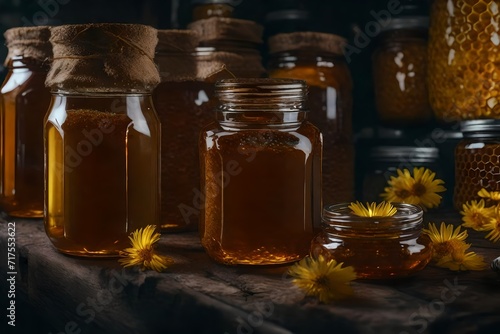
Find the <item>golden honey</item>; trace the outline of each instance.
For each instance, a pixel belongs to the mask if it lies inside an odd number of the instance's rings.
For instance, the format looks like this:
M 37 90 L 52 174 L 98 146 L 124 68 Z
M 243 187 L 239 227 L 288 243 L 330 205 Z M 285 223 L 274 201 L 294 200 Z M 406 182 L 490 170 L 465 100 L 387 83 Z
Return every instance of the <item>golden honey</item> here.
M 497 64 L 500 60 L 500 29 L 498 25 L 500 17 L 500 4 L 496 1 L 481 0 L 477 1 L 435 0 L 432 7 L 429 46 L 428 78 L 430 103 L 437 118 L 442 121 L 451 121 L 459 119 L 500 118 L 499 88 L 497 82 L 500 75 L 500 68 Z
M 343 262 L 345 266 L 353 266 L 358 278 L 371 279 L 382 279 L 399 278 L 412 275 L 421 270 L 427 265 L 431 258 L 431 250 L 428 237 L 421 235 L 423 223 L 423 214 L 422 209 L 416 206 L 407 204 L 394 204 L 398 211 L 393 217 L 360 217 L 353 214 L 346 203 L 325 207 L 323 214 L 323 231 L 313 239 L 311 246 L 311 254 L 316 257 L 322 255 L 327 259 L 333 259 L 339 262 Z
M 379 37 L 378 45 L 372 59 L 376 105 L 380 120 L 385 124 L 395 126 L 405 126 L 425 123 L 431 120 L 432 112 L 430 108 L 426 81 L 427 77 L 427 33 L 428 17 L 410 17 L 408 18 L 396 18 L 392 20 L 390 25 L 386 27 Z
M 209 256 L 217 262 L 228 264 L 264 265 L 285 263 L 298 260 L 307 254 L 315 225 L 319 227 L 319 211 L 321 207 L 320 181 L 321 175 L 321 136 L 318 129 L 304 119 L 305 83 L 296 80 L 248 79 L 220 81 L 217 85 L 217 93 L 221 103 L 217 110 L 217 122 L 208 126 L 202 133 L 200 140 L 200 151 L 203 193 L 204 197 L 200 226 L 201 242 Z
M 454 202 L 456 209 L 461 210 L 463 204 L 469 201 L 482 199 L 478 195 L 479 191 L 484 188 L 489 191 L 500 191 L 500 120 L 474 120 L 462 122 L 461 129 L 464 137 L 457 146 L 455 150 L 455 179 Z

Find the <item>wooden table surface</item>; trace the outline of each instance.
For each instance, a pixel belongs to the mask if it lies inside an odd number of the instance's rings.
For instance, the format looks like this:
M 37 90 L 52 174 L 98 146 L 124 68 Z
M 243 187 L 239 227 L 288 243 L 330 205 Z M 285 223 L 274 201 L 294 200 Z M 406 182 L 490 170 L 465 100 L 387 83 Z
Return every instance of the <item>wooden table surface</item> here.
M 7 250 L 7 221 L 16 222 L 16 265 L 17 269 L 16 300 L 18 311 L 16 315 L 16 329 L 21 333 L 142 333 L 221 333 L 225 334 L 276 333 L 494 333 L 500 333 L 500 276 L 489 269 L 479 272 L 456 272 L 429 266 L 412 278 L 382 282 L 354 281 L 355 297 L 328 305 L 320 304 L 313 299 L 304 297 L 303 293 L 294 287 L 286 275 L 287 266 L 268 268 L 226 267 L 213 263 L 202 250 L 196 233 L 162 235 L 159 247 L 161 251 L 173 257 L 177 262 L 164 273 L 142 272 L 135 269 L 122 269 L 115 260 L 91 260 L 65 256 L 55 250 L 46 236 L 41 221 L 12 219 L 4 216 L 0 224 L 0 273 L 3 300 L 6 296 Z M 468 241 L 473 243 L 472 249 L 485 257 L 488 263 L 500 255 L 500 243 L 494 244 L 484 239 L 484 233 L 470 231 Z M 433 214 L 433 221 L 459 222 L 459 217 L 454 214 Z M 12 326 L 2 333 L 14 333 Z

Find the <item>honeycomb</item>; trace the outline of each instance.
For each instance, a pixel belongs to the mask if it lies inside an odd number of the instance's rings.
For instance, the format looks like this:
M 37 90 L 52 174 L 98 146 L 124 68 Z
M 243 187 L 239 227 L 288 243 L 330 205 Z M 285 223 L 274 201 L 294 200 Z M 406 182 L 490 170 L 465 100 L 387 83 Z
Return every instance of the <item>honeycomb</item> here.
M 428 81 L 430 102 L 437 118 L 443 121 L 450 121 L 459 119 L 500 118 L 500 110 L 499 95 L 500 87 L 497 82 L 500 78 L 500 21 L 499 1 L 475 0 L 435 0 L 432 8 L 429 47 Z
M 485 188 L 489 191 L 500 191 L 500 141 L 495 140 L 481 141 L 478 139 L 463 141 L 457 146 L 455 154 L 455 171 L 456 169 L 455 183 L 454 204 L 457 209 L 462 209 L 462 206 L 465 202 L 473 200 L 479 200 L 480 198 L 477 194 L 480 189 Z
M 376 104 L 380 119 L 385 123 L 393 125 L 405 125 L 419 123 L 424 123 L 430 120 L 432 114 L 428 100 L 428 95 L 426 83 L 427 71 L 427 42 L 424 36 L 419 36 L 409 31 L 397 31 L 387 32 L 384 41 L 373 55 L 373 71 L 374 75 Z

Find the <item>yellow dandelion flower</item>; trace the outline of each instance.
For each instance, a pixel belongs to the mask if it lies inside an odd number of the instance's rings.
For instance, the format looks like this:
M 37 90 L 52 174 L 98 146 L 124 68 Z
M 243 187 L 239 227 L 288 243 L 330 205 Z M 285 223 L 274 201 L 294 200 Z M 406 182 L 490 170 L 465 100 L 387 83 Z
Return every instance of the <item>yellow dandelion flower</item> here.
M 484 227 L 485 231 L 490 231 L 486 236 L 486 238 L 494 242 L 497 242 L 500 238 L 500 207 L 496 207 L 494 210 L 495 214 L 494 215 L 490 220 Z
M 366 207 L 362 202 L 357 201 L 356 203 L 352 203 L 348 206 L 352 211 L 352 213 L 358 216 L 365 217 L 389 217 L 394 215 L 397 213 L 397 209 L 391 204 L 385 201 L 378 204 L 374 202 L 370 203 L 366 203 Z
M 132 232 L 130 238 L 132 248 L 126 248 L 120 255 L 124 257 L 118 261 L 125 267 L 140 265 L 142 270 L 148 269 L 152 269 L 159 272 L 164 271 L 169 265 L 173 264 L 173 260 L 169 257 L 156 254 L 154 249 L 154 245 L 160 238 L 160 233 L 155 233 L 156 227 L 153 225 L 149 225 L 144 228 L 142 228 Z
M 487 265 L 485 262 L 483 257 L 479 255 L 474 252 L 465 252 L 465 249 L 458 249 L 453 251 L 439 260 L 436 265 L 440 267 L 447 268 L 454 271 L 459 271 L 474 270 L 479 271 L 485 269 Z
M 294 278 L 293 283 L 301 289 L 305 291 L 307 295 L 318 297 L 320 301 L 326 303 L 347 297 L 353 293 L 352 289 L 349 283 L 356 278 L 356 274 L 352 266 L 342 268 L 343 263 L 338 263 L 334 260 L 327 261 L 321 254 L 317 259 L 309 257 L 306 257 L 289 269 L 289 274 Z
M 413 177 L 409 170 L 405 169 L 402 171 L 398 169 L 397 172 L 398 176 L 392 176 L 388 183 L 389 187 L 384 188 L 385 192 L 381 195 L 387 202 L 398 202 L 419 205 L 424 208 L 432 208 L 437 206 L 440 204 L 442 197 L 436 193 L 438 193 L 446 190 L 443 186 L 444 182 L 439 179 L 435 179 L 435 173 L 428 169 L 423 167 L 419 168 L 413 168 Z
M 439 231 L 435 224 L 429 223 L 429 229 L 423 229 L 423 233 L 428 235 L 431 241 L 433 255 L 433 259 L 437 261 L 450 254 L 455 251 L 455 252 L 464 251 L 470 248 L 470 244 L 466 244 L 465 241 L 468 235 L 467 231 L 460 231 L 462 227 L 458 226 L 455 230 L 452 224 L 447 225 L 442 221 Z
M 479 196 L 483 198 L 489 199 L 496 202 L 500 202 L 500 192 L 496 191 L 492 191 L 490 192 L 483 188 L 478 193 Z
M 485 207 L 485 202 L 482 198 L 479 202 L 475 201 L 474 200 L 463 205 L 463 211 L 459 212 L 463 216 L 462 218 L 463 222 L 462 226 L 472 228 L 477 231 L 485 231 L 486 229 L 485 224 L 486 226 L 495 215 L 495 207 Z

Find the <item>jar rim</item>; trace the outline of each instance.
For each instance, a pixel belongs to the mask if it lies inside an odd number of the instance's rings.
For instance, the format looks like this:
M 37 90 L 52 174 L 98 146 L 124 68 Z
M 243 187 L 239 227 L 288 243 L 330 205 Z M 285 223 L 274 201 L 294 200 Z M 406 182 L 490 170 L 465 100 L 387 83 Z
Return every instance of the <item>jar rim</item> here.
M 391 203 L 397 209 L 397 213 L 395 215 L 388 217 L 363 217 L 352 214 L 352 211 L 348 207 L 351 203 L 341 203 L 323 207 L 322 222 L 328 226 L 342 229 L 346 228 L 350 229 L 375 230 L 379 230 L 382 228 L 377 224 L 382 221 L 392 223 L 383 227 L 389 230 L 402 230 L 415 227 L 423 223 L 423 210 L 420 206 L 404 203 Z

